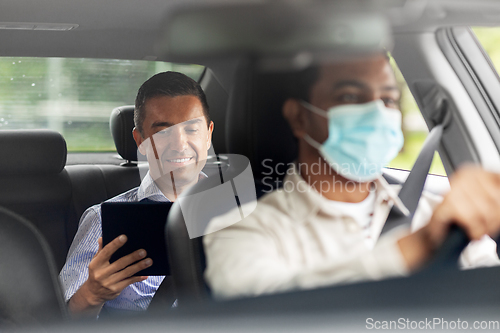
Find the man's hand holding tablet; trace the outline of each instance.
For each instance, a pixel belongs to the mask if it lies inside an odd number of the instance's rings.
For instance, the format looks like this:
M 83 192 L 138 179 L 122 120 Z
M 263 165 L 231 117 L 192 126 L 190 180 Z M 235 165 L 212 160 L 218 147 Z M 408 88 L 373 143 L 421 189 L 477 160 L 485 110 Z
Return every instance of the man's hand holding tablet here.
M 87 314 L 93 313 L 98 314 L 104 302 L 116 298 L 121 292 L 125 288 L 129 285 L 147 279 L 147 276 L 132 276 L 136 273 L 152 265 L 152 260 L 146 257 L 147 253 L 144 249 L 140 249 L 115 261 L 116 262 L 110 263 L 110 257 L 128 241 L 126 235 L 120 235 L 104 247 L 102 247 L 102 238 L 98 239 L 99 249 L 89 264 L 89 276 L 87 280 L 78 291 L 70 300 L 68 304 L 73 313 L 77 313 L 84 309 Z

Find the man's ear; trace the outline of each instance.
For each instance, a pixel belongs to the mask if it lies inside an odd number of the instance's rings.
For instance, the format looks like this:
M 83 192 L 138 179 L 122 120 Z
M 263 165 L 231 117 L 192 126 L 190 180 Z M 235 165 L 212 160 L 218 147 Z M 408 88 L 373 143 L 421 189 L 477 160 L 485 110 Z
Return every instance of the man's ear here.
M 139 150 L 139 151 L 142 155 L 146 155 L 146 150 L 145 152 L 144 146 L 142 146 L 144 139 L 135 126 L 132 132 L 133 136 Z
M 303 109 L 300 104 L 298 100 L 294 99 L 288 99 L 284 102 L 282 112 L 284 117 L 288 122 L 290 126 L 295 137 L 300 139 L 307 133 L 306 129 L 308 120 Z
M 212 143 L 212 136 L 214 125 L 213 121 L 211 121 L 209 126 L 208 129 L 208 133 L 207 146 L 207 150 L 211 148 L 210 147 Z

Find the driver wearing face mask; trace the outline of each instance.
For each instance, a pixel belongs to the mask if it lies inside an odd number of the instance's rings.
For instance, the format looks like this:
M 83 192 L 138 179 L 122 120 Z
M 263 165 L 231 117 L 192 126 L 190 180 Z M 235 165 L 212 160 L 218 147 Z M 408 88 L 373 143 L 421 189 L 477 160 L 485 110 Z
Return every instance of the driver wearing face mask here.
M 286 99 L 281 110 L 298 142 L 298 158 L 284 179 L 282 188 L 260 198 L 254 212 L 241 221 L 218 231 L 228 221 L 237 220 L 237 210 L 212 220 L 203 239 L 207 261 L 205 278 L 215 298 L 231 298 L 319 287 L 328 285 L 408 275 L 422 266 L 442 243 L 451 224 L 455 223 L 464 229 L 472 241 L 462 254 L 461 263 L 463 267 L 499 264 L 495 242 L 488 236 L 497 236 L 500 230 L 500 206 L 494 204 L 500 196 L 500 175 L 470 166 L 459 169 L 450 179 L 451 189 L 443 198 L 424 192 L 412 222 L 411 231 L 406 228 L 395 229 L 381 236 L 381 231 L 393 205 L 404 213 L 409 212 L 397 195 L 399 187 L 388 183 L 382 176 L 382 170 L 398 153 L 404 144 L 401 129 L 401 114 L 398 108 L 399 92 L 393 72 L 386 55 L 377 55 L 353 61 L 322 65 L 311 70 L 315 72 L 308 84 L 294 81 L 294 86 L 304 86 L 303 91 Z
M 314 140 L 309 134 L 304 135 L 304 140 L 318 151 L 336 173 L 356 182 L 370 182 L 378 178 L 382 173 L 382 168 L 395 158 L 403 146 L 404 140 L 401 128 L 401 114 L 399 110 L 386 107 L 381 99 L 376 101 L 360 104 L 350 104 L 331 107 L 327 112 L 305 101 L 301 101 L 302 106 L 328 120 L 329 137 L 322 144 Z

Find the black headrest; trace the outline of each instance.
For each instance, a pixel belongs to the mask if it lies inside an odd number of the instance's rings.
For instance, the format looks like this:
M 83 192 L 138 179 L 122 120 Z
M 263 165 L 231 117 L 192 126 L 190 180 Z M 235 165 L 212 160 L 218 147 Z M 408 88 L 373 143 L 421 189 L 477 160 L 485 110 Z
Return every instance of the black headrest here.
M 135 126 L 134 123 L 134 105 L 130 106 L 124 106 L 116 108 L 112 111 L 110 118 L 110 129 L 118 154 L 124 159 L 128 161 L 137 161 L 137 146 L 133 138 L 132 131 Z
M 240 66 L 236 74 L 232 93 L 228 104 L 226 129 L 226 140 L 229 153 L 246 155 L 250 160 L 255 179 L 262 179 L 266 177 L 283 178 L 288 166 L 297 156 L 297 142 L 288 124 L 282 115 L 282 106 L 285 99 L 285 93 L 281 90 L 283 82 L 283 73 L 261 73 L 251 64 L 245 64 Z
M 66 143 L 63 137 L 57 132 L 49 130 L 2 130 L 0 133 L 0 171 L 3 176 L 10 175 L 29 175 L 56 174 L 61 172 L 65 166 L 67 155 Z

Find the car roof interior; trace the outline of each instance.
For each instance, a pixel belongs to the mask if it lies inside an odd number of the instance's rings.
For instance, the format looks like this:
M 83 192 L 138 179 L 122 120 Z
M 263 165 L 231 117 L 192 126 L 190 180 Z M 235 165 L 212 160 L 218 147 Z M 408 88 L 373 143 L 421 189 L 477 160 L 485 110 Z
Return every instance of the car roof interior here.
M 162 49 L 157 47 L 158 40 L 167 23 L 166 19 L 177 11 L 191 8 L 196 9 L 205 7 L 217 9 L 230 6 L 240 7 L 269 5 L 276 2 L 245 1 L 228 1 L 206 0 L 172 1 L 150 0 L 146 2 L 134 0 L 110 0 L 89 2 L 56 0 L 7 0 L 2 2 L 0 17 L 3 26 L 11 22 L 14 29 L 16 23 L 77 24 L 77 28 L 64 32 L 29 30 L 0 30 L 0 38 L 2 42 L 1 56 L 76 57 L 146 60 L 171 60 L 157 52 Z M 466 0 L 425 2 L 399 0 L 401 1 L 373 1 L 371 7 L 374 11 L 383 12 L 393 24 L 395 31 L 432 31 L 441 26 L 462 25 L 493 25 L 497 23 L 498 7 L 493 1 L 482 0 L 471 2 Z M 333 10 L 366 10 L 366 1 L 327 1 L 325 5 Z M 282 1 L 298 7 L 302 11 L 314 10 L 314 5 L 321 4 L 321 9 L 325 6 L 324 2 L 308 2 L 302 5 L 293 1 Z

